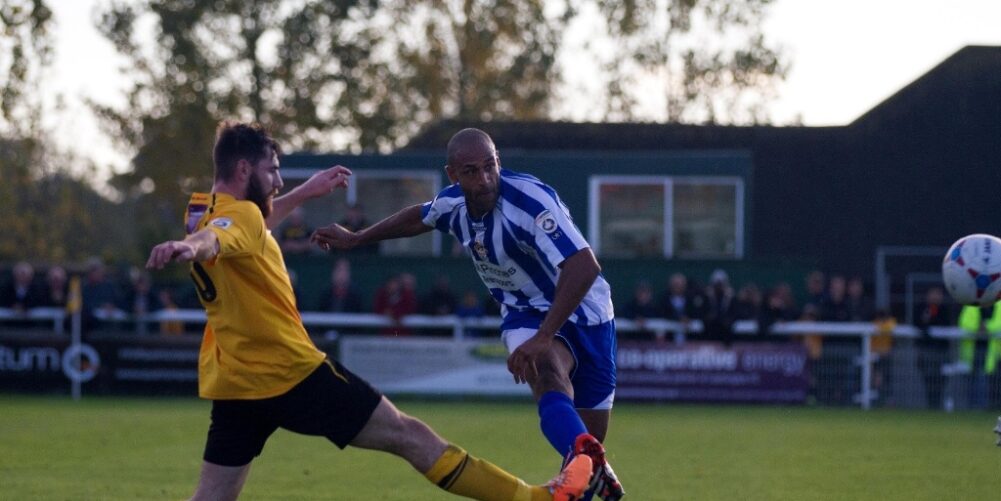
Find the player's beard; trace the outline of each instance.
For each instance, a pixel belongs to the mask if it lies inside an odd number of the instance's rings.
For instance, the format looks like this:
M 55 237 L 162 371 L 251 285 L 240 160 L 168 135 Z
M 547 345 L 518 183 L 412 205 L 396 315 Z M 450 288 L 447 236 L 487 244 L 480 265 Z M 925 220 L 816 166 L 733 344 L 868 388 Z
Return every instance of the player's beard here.
M 261 211 L 262 215 L 266 219 L 270 216 L 272 209 L 273 192 L 265 189 L 257 176 L 251 176 L 248 187 L 247 199 L 251 201 L 257 205 Z
M 478 193 L 472 196 L 465 196 L 467 204 L 472 208 L 474 212 L 478 213 L 477 217 L 481 217 L 486 214 L 492 212 L 496 205 L 499 198 L 499 187 L 494 187 L 496 188 Z

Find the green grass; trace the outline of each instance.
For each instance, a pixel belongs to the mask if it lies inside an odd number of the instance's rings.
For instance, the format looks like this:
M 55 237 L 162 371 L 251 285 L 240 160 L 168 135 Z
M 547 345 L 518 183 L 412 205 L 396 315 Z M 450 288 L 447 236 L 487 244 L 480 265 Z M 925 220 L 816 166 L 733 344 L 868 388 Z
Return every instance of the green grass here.
M 717 406 L 639 405 L 617 404 L 607 445 L 614 465 L 633 501 L 679 500 L 889 500 L 996 499 L 1001 485 L 1001 450 L 994 446 L 993 428 L 997 415 L 990 413 L 940 413 L 911 411 Z M 0 499 L 89 500 L 112 499 L 183 499 L 191 494 L 196 480 L 208 421 L 209 403 L 191 399 L 119 399 L 88 397 L 75 404 L 67 397 L 0 396 Z M 319 499 L 408 501 L 449 499 L 400 460 L 385 454 L 351 449 L 340 451 L 326 440 L 278 431 L 255 463 L 241 500 L 273 500 Z M 528 402 L 426 402 L 405 400 L 398 404 L 403 410 L 425 420 L 447 438 L 532 482 L 543 482 L 554 473 L 559 460 L 538 432 L 534 408 Z

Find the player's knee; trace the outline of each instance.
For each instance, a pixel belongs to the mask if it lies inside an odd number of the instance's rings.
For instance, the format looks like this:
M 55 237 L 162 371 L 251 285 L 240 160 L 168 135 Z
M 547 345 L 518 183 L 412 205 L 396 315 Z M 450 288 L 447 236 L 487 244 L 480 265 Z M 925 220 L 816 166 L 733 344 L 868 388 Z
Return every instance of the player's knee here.
M 572 390 L 569 373 L 551 363 L 545 363 L 537 365 L 537 374 L 530 382 L 533 388 L 542 392 L 551 391 L 560 391 L 565 393 Z

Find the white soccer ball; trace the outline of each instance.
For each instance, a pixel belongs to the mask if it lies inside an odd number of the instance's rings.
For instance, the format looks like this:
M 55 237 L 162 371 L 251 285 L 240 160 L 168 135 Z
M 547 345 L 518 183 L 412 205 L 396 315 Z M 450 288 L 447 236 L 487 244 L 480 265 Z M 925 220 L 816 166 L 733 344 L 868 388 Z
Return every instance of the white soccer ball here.
M 1001 300 L 1001 239 L 987 234 L 973 234 L 960 239 L 952 245 L 946 254 L 942 266 L 942 277 L 946 288 L 955 301 L 962 304 L 989 306 Z

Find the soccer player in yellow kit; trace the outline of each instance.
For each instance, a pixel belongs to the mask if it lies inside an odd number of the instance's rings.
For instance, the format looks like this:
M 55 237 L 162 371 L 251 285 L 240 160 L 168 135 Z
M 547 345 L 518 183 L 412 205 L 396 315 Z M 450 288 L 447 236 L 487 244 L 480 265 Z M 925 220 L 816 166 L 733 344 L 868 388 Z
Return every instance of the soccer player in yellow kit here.
M 192 500 L 236 500 L 248 475 L 252 459 L 260 454 L 268 437 L 279 427 L 303 434 L 324 436 L 342 449 L 349 445 L 388 452 L 403 458 L 430 481 L 452 494 L 488 501 L 574 501 L 582 495 L 591 477 L 591 458 L 581 454 L 547 485 L 533 486 L 445 441 L 423 422 L 401 412 L 373 387 L 316 348 L 302 325 L 279 246 L 270 232 L 296 205 L 346 185 L 351 172 L 340 165 L 318 173 L 282 197 L 274 198 L 283 185 L 279 170 L 279 145 L 258 125 L 223 122 L 218 129 L 214 151 L 215 177 L 212 192 L 193 194 L 186 213 L 187 235 L 184 240 L 164 242 L 152 248 L 146 268 L 159 269 L 171 262 L 191 262 L 191 275 L 208 318 L 199 357 L 199 395 L 212 401 L 211 419 L 199 482 Z

